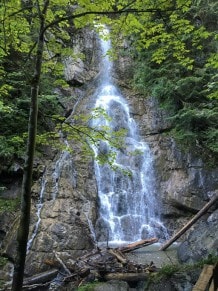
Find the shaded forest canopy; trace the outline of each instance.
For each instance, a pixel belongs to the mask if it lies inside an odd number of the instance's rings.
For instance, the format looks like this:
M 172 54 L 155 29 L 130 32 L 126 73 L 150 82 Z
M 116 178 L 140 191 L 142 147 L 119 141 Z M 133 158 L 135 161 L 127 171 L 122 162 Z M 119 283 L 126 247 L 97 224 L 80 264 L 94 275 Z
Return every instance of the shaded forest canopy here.
M 215 1 L 197 1 L 191 8 L 187 14 L 187 19 L 195 26 L 199 27 L 204 26 L 209 34 L 202 37 L 196 45 L 192 46 L 193 36 L 191 32 L 183 36 L 178 34 L 178 38 L 183 37 L 188 49 L 187 55 L 192 59 L 191 70 L 188 66 L 184 66 L 175 58 L 175 54 L 169 49 L 167 55 L 159 65 L 151 58 L 156 48 L 156 44 L 152 44 L 146 51 L 137 52 L 134 56 L 135 60 L 134 86 L 144 94 L 156 96 L 160 101 L 161 106 L 169 111 L 169 118 L 172 122 L 172 129 L 169 134 L 176 138 L 176 139 L 184 149 L 188 150 L 193 146 L 198 148 L 200 154 L 207 158 L 210 157 L 213 162 L 217 159 L 218 149 L 218 131 L 217 124 L 218 118 L 217 97 L 218 99 L 217 82 L 218 78 L 217 71 L 217 64 L 208 62 L 209 56 L 217 53 L 217 41 L 211 36 L 217 34 L 218 16 L 218 8 Z M 168 24 L 170 16 L 162 15 L 162 21 Z M 167 26 L 168 30 L 176 34 L 176 30 L 172 27 Z
M 161 105 L 169 111 L 169 118 L 172 123 L 172 128 L 168 134 L 174 136 L 187 151 L 193 146 L 198 146 L 200 154 L 214 162 L 218 155 L 218 141 L 217 82 L 217 22 L 218 18 L 216 1 L 184 1 L 180 0 L 173 4 L 170 0 L 155 4 L 145 1 L 140 6 L 137 1 L 127 2 L 118 1 L 116 9 L 108 4 L 97 3 L 94 8 L 89 7 L 93 15 L 88 15 L 86 19 L 81 19 L 93 30 L 94 9 L 99 9 L 98 5 L 103 5 L 101 11 L 123 12 L 126 8 L 127 13 L 109 17 L 100 13 L 101 21 L 111 26 L 111 37 L 116 39 L 114 46 L 115 55 L 120 49 L 120 43 L 116 40 L 126 38 L 129 44 L 129 49 L 122 52 L 130 55 L 134 63 L 134 71 L 131 85 L 146 96 L 151 95 L 159 98 Z M 2 17 L 3 29 L 0 33 L 2 47 L 1 46 L 0 76 L 0 157 L 8 164 L 15 159 L 23 159 L 27 128 L 30 99 L 30 92 L 34 51 L 34 41 L 37 36 L 37 21 L 34 17 L 34 1 L 21 1 L 21 14 L 17 13 L 14 7 L 10 7 L 12 1 L 5 1 L 6 6 L 2 5 L 0 13 L 4 16 L 6 8 L 12 11 L 8 12 L 11 27 L 7 30 L 7 18 Z M 42 134 L 54 130 L 55 126 L 61 119 L 52 118 L 53 114 L 64 116 L 64 108 L 60 106 L 59 97 L 54 92 L 54 86 L 64 87 L 68 85 L 64 80 L 61 51 L 65 56 L 74 54 L 71 41 L 72 31 L 78 31 L 82 27 L 78 21 L 69 20 L 68 24 L 63 21 L 61 25 L 52 27 L 47 36 L 40 90 L 38 124 L 38 133 Z M 67 9 L 62 7 L 66 1 L 55 1 L 49 16 L 53 22 L 59 17 L 67 17 Z M 19 17 L 26 21 L 17 25 Z M 9 30 L 15 30 L 18 32 L 13 34 L 13 40 Z M 27 30 L 28 23 L 32 27 L 32 31 Z M 89 1 L 85 5 L 91 5 Z M 119 39 L 118 34 L 122 35 Z

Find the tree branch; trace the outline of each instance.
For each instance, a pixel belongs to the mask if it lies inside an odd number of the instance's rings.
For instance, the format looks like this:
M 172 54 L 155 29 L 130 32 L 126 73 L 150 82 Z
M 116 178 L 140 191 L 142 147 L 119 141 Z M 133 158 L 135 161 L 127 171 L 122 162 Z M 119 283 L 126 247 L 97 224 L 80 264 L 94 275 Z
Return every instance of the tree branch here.
M 51 27 L 65 21 L 75 19 L 89 15 L 118 15 L 126 13 L 147 13 L 162 12 L 180 10 L 175 8 L 174 8 L 163 10 L 157 8 L 155 9 L 144 9 L 140 10 L 132 8 L 128 9 L 120 10 L 114 11 L 116 10 L 108 11 L 88 11 L 72 15 L 68 15 L 57 19 L 46 25 L 43 32 L 44 32 Z

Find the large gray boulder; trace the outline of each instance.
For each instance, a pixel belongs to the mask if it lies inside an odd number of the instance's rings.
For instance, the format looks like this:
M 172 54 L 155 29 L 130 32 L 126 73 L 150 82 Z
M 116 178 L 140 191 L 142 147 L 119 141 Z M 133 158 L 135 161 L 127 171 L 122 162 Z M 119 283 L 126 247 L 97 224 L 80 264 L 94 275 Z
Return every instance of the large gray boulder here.
M 193 263 L 199 261 L 199 260 L 208 258 L 210 256 L 218 256 L 218 222 L 217 224 L 218 219 L 218 204 L 215 206 L 217 209 L 210 214 L 207 218 L 205 217 L 202 218 L 201 221 L 197 222 L 194 228 L 190 232 L 187 238 L 181 244 L 178 249 L 178 257 L 182 263 Z

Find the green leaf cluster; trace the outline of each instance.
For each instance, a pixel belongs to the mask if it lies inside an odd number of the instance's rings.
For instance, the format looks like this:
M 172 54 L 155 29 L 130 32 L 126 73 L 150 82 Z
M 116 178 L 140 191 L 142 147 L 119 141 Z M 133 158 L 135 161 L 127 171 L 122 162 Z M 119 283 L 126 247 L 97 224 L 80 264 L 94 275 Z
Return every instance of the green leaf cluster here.
M 53 115 L 52 117 L 56 125 L 53 131 L 47 131 L 44 133 L 37 135 L 37 145 L 44 145 L 55 148 L 61 150 L 66 150 L 73 154 L 75 149 L 63 143 L 62 136 L 66 137 L 69 142 L 76 141 L 76 152 L 79 148 L 80 155 L 84 157 L 84 159 L 88 158 L 91 156 L 95 157 L 98 162 L 102 165 L 106 163 L 110 165 L 114 170 L 117 169 L 114 164 L 116 157 L 115 149 L 119 149 L 123 146 L 124 138 L 126 135 L 126 130 L 122 128 L 116 131 L 112 131 L 110 127 L 105 125 L 99 126 L 93 126 L 93 120 L 101 118 L 105 119 L 105 121 L 110 121 L 111 119 L 107 114 L 104 109 L 100 108 L 96 108 L 92 110 L 91 114 L 82 115 L 74 115 L 70 122 L 66 119 L 60 115 Z M 111 150 L 106 152 L 102 151 L 99 151 L 96 157 L 93 151 L 92 146 L 98 147 L 103 142 L 109 143 L 112 148 Z
M 28 120 L 29 108 L 29 98 L 26 96 L 18 98 L 10 97 L 13 102 L 13 107 L 3 111 L 0 116 L 0 122 L 1 126 L 0 131 L 0 157 L 5 159 L 10 160 L 14 158 L 23 158 L 24 156 L 26 140 L 26 136 Z M 58 96 L 54 95 L 40 95 L 39 100 L 38 127 L 38 133 L 42 134 L 48 131 L 54 130 L 55 126 L 55 121 L 52 121 L 52 116 L 54 112 L 61 114 L 64 109 L 59 105 Z M 10 104 L 8 99 L 6 104 Z
M 20 203 L 19 199 L 12 199 L 0 198 L 0 212 L 13 212 L 19 208 L 19 203 Z
M 146 51 L 139 52 L 133 49 L 132 53 L 135 59 L 134 81 L 133 82 L 135 88 L 144 94 L 154 96 L 158 98 L 162 107 L 168 111 L 172 127 L 170 134 L 174 136 L 184 149 L 190 150 L 194 144 L 198 146 L 200 155 L 207 157 L 218 158 L 218 117 L 217 113 L 218 107 L 217 103 L 218 95 L 218 85 L 216 51 L 216 39 L 217 27 L 214 22 L 209 22 L 211 13 L 217 20 L 218 16 L 210 7 L 217 8 L 214 0 L 207 3 L 198 0 L 199 3 L 191 6 L 187 13 L 188 21 L 186 26 L 183 22 L 183 33 L 181 36 L 185 46 L 181 46 L 182 51 L 184 47 L 188 47 L 187 56 L 192 61 L 191 65 L 180 61 L 182 60 L 170 49 L 167 50 L 167 58 L 163 57 L 160 62 L 152 57 L 157 53 L 156 46 L 161 46 L 161 43 L 151 44 Z M 179 12 L 175 12 L 169 17 L 179 19 L 174 14 Z M 188 33 L 184 32 L 188 27 Z M 176 28 L 180 31 L 180 26 Z
M 24 139 L 18 136 L 13 136 L 7 137 L 0 135 L 0 157 L 6 160 L 10 160 L 16 156 L 18 158 L 22 157 L 24 152 Z
M 121 45 L 124 36 L 132 43 L 132 50 L 137 66 L 135 70 L 135 87 L 148 93 L 159 97 L 163 104 L 167 105 L 176 117 L 174 120 L 182 125 L 182 121 L 186 116 L 182 110 L 178 116 L 180 109 L 186 110 L 186 103 L 203 104 L 207 104 L 208 98 L 217 99 L 217 87 L 216 78 L 212 76 L 217 65 L 216 48 L 214 42 L 216 38 L 215 28 L 213 30 L 210 20 L 217 16 L 215 12 L 217 6 L 215 1 L 186 1 L 182 0 L 170 1 L 164 1 L 138 0 L 134 1 L 120 0 L 103 1 L 79 0 L 76 4 L 72 1 L 64 0 L 49 0 L 47 12 L 43 14 L 44 0 L 23 1 L 5 0 L 0 9 L 0 22 L 2 26 L 0 33 L 0 74 L 1 78 L 0 85 L 0 133 L 2 144 L 0 156 L 9 157 L 17 154 L 21 155 L 23 145 L 20 139 L 25 138 L 27 127 L 30 102 L 30 90 L 34 80 L 34 71 L 41 20 L 45 20 L 43 57 L 41 81 L 39 92 L 39 104 L 38 139 L 39 143 L 47 143 L 46 138 L 52 135 L 56 141 L 55 128 L 69 134 L 69 138 L 74 138 L 79 141 L 84 140 L 82 147 L 86 148 L 87 143 L 98 141 L 103 136 L 106 140 L 110 139 L 117 147 L 123 133 L 111 133 L 107 128 L 86 130 L 89 117 L 75 117 L 75 123 L 71 127 L 65 122 L 60 122 L 62 112 L 57 97 L 53 93 L 53 86 L 63 86 L 67 84 L 63 80 L 63 63 L 68 58 L 77 59 L 79 56 L 69 33 L 88 26 L 98 31 L 102 30 L 102 23 L 111 26 L 111 35 L 115 49 Z M 214 137 L 212 133 L 213 126 L 207 123 L 207 128 L 203 130 L 207 139 L 212 141 Z M 93 115 L 105 114 L 96 110 Z M 215 110 L 214 104 L 212 108 L 208 107 L 211 112 Z M 190 129 L 193 120 L 186 118 L 190 121 Z M 213 149 L 210 141 L 209 149 Z M 60 116 L 55 120 L 54 115 Z M 54 116 L 51 123 L 50 116 Z

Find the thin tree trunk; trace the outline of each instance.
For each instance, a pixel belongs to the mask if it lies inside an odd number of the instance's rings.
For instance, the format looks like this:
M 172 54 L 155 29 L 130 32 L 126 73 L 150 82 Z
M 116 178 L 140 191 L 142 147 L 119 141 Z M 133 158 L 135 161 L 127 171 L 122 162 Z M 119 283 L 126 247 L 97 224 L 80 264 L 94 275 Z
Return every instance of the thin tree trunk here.
M 13 277 L 12 286 L 12 291 L 21 291 L 22 289 L 24 272 L 26 255 L 26 251 L 28 239 L 29 229 L 30 216 L 31 204 L 31 195 L 32 179 L 33 167 L 37 129 L 38 105 L 38 96 L 39 86 L 41 74 L 41 69 L 43 57 L 44 38 L 45 14 L 47 10 L 49 4 L 49 0 L 45 0 L 44 8 L 42 12 L 40 12 L 40 21 L 41 21 L 38 40 L 36 57 L 35 70 L 32 81 L 31 94 L 31 101 L 29 118 L 28 129 L 28 140 L 26 154 L 22 186 L 21 195 L 21 214 L 19 226 L 17 234 L 17 251 L 15 260 Z
M 159 249 L 165 251 L 174 241 L 175 241 L 191 227 L 202 215 L 204 215 L 211 206 L 214 205 L 214 204 L 218 198 L 218 194 L 215 194 L 213 198 L 195 215 L 189 222 L 168 241 Z
M 37 128 L 37 102 L 35 98 L 37 93 L 38 89 L 36 90 L 32 90 L 32 98 L 29 122 L 29 126 L 28 133 L 29 131 L 28 140 L 27 151 L 26 156 L 23 179 L 21 197 L 21 213 L 19 226 L 17 234 L 17 250 L 14 268 L 13 281 L 12 286 L 12 290 L 15 291 L 22 290 L 23 277 L 25 264 L 27 241 L 28 241 L 29 227 L 30 216 L 31 200 L 32 173 L 33 169 L 33 162 L 35 147 L 35 136 Z

